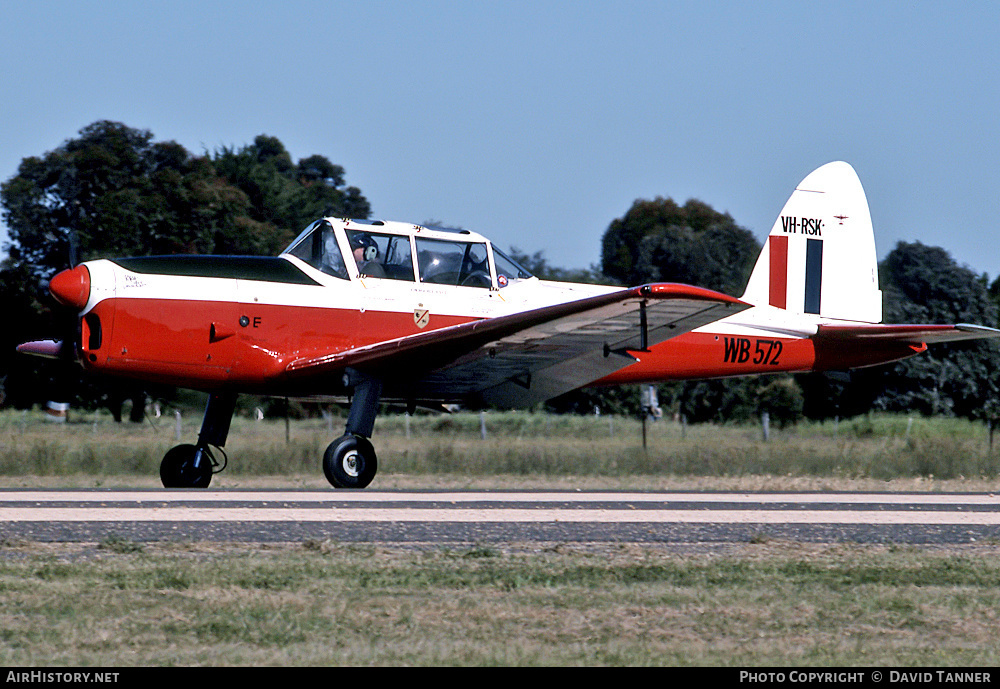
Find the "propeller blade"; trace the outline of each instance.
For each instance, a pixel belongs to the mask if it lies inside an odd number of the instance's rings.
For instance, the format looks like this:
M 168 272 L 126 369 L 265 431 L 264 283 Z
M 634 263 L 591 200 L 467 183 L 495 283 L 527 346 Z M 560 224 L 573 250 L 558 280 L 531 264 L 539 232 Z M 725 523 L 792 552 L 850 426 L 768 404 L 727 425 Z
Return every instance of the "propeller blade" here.
M 39 341 L 33 341 L 21 344 L 16 347 L 18 352 L 30 355 L 53 359 L 58 359 L 62 356 L 63 342 L 55 340 L 41 340 Z
M 74 269 L 78 264 L 79 243 L 77 234 L 75 230 L 71 230 L 69 233 L 69 247 L 68 251 L 69 267 Z

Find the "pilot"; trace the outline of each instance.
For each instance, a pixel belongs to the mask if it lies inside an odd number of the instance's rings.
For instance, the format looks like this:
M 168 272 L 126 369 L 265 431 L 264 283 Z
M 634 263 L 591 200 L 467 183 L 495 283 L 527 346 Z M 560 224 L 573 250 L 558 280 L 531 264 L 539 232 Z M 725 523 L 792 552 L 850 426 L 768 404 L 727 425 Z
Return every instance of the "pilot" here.
M 378 246 L 372 237 L 366 233 L 353 233 L 350 237 L 350 244 L 359 272 L 363 275 L 371 277 L 384 278 L 385 272 L 382 266 L 375 260 L 378 256 Z

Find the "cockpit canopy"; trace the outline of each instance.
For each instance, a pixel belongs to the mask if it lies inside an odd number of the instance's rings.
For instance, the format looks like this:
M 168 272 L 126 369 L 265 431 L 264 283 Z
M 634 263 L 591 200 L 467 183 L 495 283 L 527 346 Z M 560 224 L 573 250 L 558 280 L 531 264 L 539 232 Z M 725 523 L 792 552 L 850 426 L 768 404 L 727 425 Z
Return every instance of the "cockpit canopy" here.
M 324 218 L 313 223 L 300 234 L 282 254 L 296 258 L 329 276 L 344 280 L 371 278 L 492 289 L 501 289 L 519 281 L 532 278 L 531 273 L 497 249 L 485 238 L 471 231 L 424 227 L 399 223 L 377 221 L 373 222 Z
M 322 220 L 314 223 L 301 233 L 282 253 L 294 256 L 315 268 L 329 275 L 346 280 L 349 279 L 345 262 L 332 226 L 328 221 Z

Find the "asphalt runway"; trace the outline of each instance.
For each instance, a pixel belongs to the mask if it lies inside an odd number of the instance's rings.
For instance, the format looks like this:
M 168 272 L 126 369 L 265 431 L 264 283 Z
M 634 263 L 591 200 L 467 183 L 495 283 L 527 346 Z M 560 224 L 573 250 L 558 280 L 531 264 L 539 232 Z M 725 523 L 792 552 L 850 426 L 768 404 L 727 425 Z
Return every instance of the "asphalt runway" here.
M 460 491 L 174 490 L 48 490 L 0 489 L 0 538 L 55 542 L 96 542 L 112 536 L 140 541 L 283 542 L 311 539 L 381 543 L 619 542 L 696 544 L 741 543 L 767 538 L 816 543 L 844 542 L 928 545 L 963 544 L 1000 541 L 1000 498 L 990 494 L 868 493 L 742 493 L 720 492 Z

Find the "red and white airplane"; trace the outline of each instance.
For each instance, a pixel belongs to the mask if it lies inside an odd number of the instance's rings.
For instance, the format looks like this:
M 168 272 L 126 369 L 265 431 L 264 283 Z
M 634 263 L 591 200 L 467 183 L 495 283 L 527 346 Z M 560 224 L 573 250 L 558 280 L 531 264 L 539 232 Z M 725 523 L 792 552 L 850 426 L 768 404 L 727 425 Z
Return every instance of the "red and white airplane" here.
M 627 288 L 549 282 L 537 279 L 477 233 L 393 222 L 321 219 L 311 224 L 279 257 L 167 256 L 88 261 L 54 276 L 49 287 L 56 300 L 78 311 L 81 327 L 75 355 L 90 371 L 207 391 L 210 396 L 197 443 L 172 448 L 160 464 L 165 487 L 206 487 L 219 468 L 210 447 L 224 447 L 239 392 L 299 398 L 350 398 L 346 432 L 328 446 L 322 464 L 333 486 L 365 488 L 376 474 L 377 460 L 370 439 L 380 401 L 398 401 L 413 407 L 470 401 L 523 408 L 580 387 L 781 372 L 836 370 L 887 363 L 923 352 L 931 343 L 1000 336 L 1000 331 L 975 325 L 882 325 L 874 238 L 867 200 L 854 169 L 836 161 L 809 174 L 790 196 L 766 241 L 742 298 L 687 285 L 664 283 Z M 58 355 L 63 343 L 44 341 L 21 344 L 19 351 L 46 356 Z

